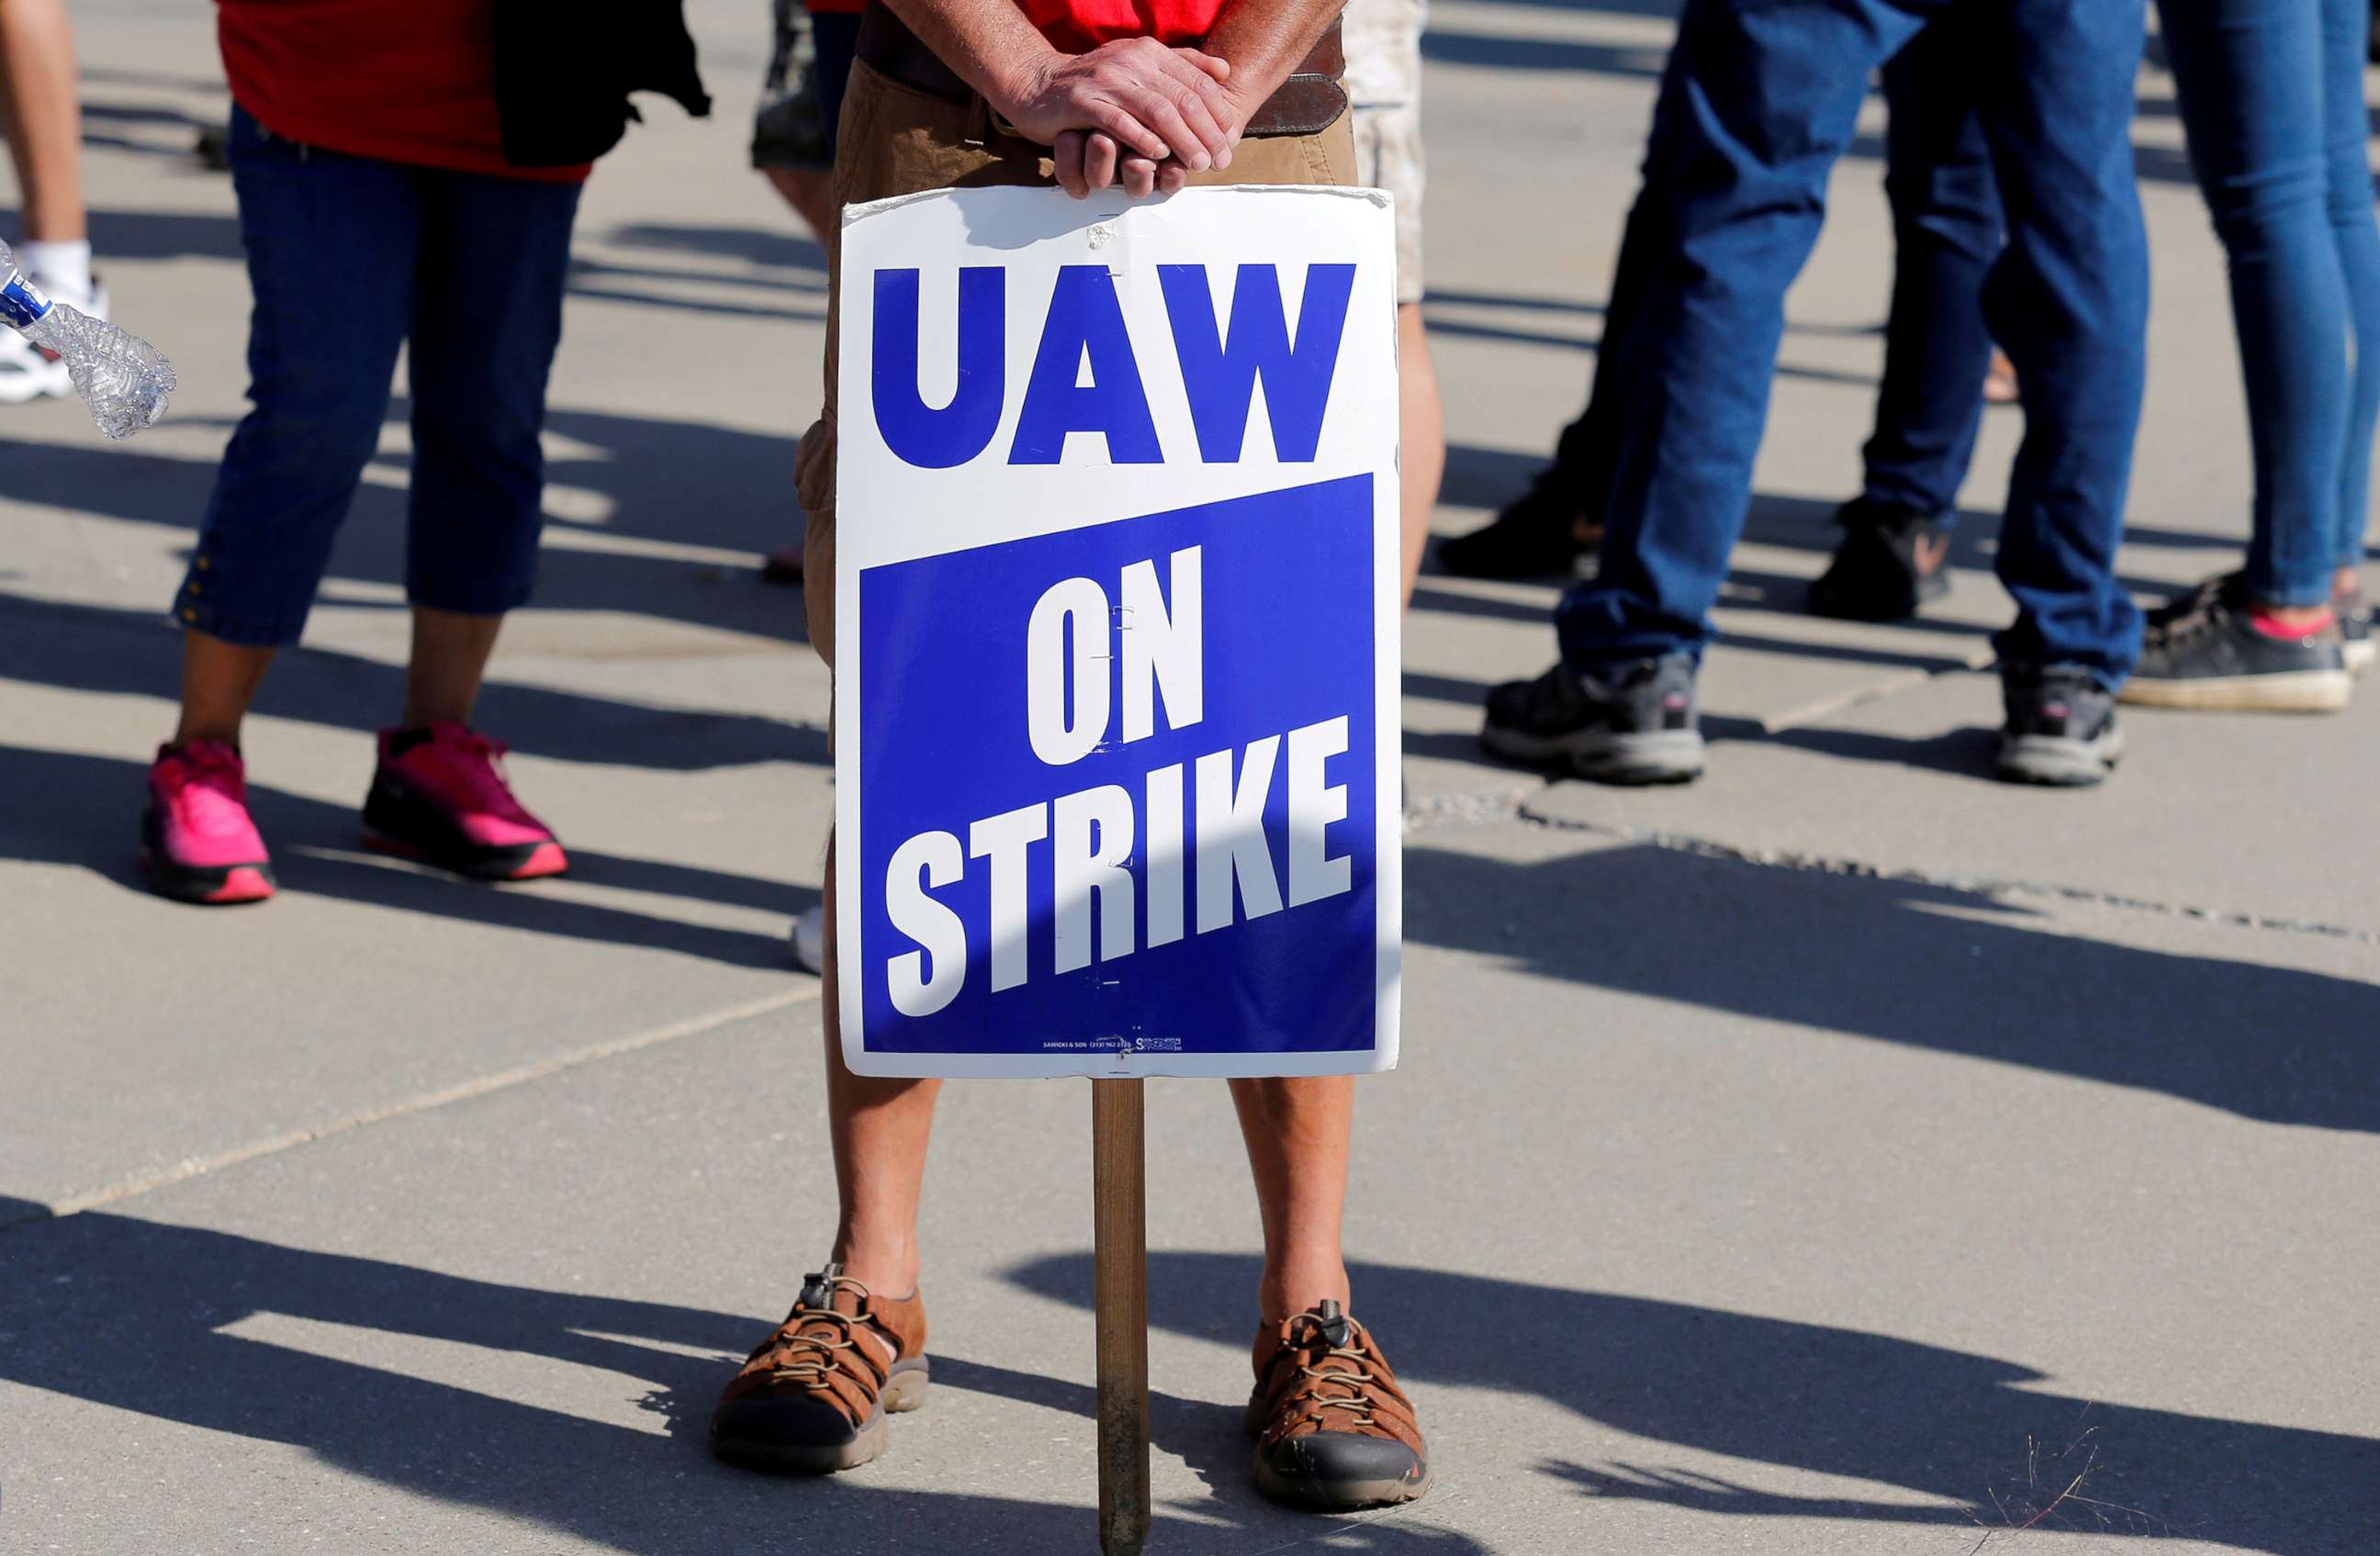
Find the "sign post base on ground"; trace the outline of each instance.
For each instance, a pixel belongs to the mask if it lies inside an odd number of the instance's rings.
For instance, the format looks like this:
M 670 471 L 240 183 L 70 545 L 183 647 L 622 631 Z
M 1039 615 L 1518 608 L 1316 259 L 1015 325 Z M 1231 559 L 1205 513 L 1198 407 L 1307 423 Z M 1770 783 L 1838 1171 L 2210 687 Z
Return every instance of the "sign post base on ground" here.
M 1105 1556 L 1139 1556 L 1150 1524 L 1149 1434 L 1143 1080 L 1093 1080 L 1093 1120 L 1097 1426 L 1100 1545 Z

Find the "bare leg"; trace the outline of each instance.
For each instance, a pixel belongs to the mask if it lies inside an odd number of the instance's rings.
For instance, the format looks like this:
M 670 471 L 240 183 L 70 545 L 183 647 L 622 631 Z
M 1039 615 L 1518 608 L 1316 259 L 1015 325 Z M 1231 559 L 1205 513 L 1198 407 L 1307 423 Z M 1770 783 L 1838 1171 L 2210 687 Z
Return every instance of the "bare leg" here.
M 231 644 L 195 630 L 185 630 L 180 719 L 173 742 L 177 745 L 199 740 L 215 740 L 237 748 L 244 717 L 276 651 Z
M 844 1065 L 834 1008 L 835 978 L 830 948 L 825 997 L 829 1114 L 839 1194 L 839 1219 L 831 1258 L 844 1265 L 845 1274 L 891 1297 L 906 1297 L 917 1290 L 921 1262 L 917 1228 L 933 1114 L 942 1082 L 937 1080 L 892 1080 L 854 1076 Z M 828 936 L 833 934 L 830 909 Z
M 418 606 L 413 609 L 412 645 L 406 686 L 402 728 L 418 730 L 438 721 L 468 723 L 503 621 L 503 617 L 466 615 Z
M 1264 1233 L 1265 1264 L 1258 1293 L 1260 1317 L 1269 1324 L 1310 1309 L 1325 1298 L 1348 1303 L 1349 1283 L 1342 1254 L 1341 1235 L 1351 1143 L 1354 1085 L 1351 1076 L 1236 1080 L 1230 1082 L 1255 1180 Z
M 1399 308 L 1402 601 L 1410 604 L 1428 537 L 1430 519 L 1439 496 L 1446 452 L 1443 416 L 1437 380 L 1426 335 L 1421 307 L 1417 302 Z
M 0 0 L 0 130 L 6 138 L 21 190 L 24 238 L 37 242 L 78 242 L 87 235 L 80 166 L 81 134 L 77 72 L 65 0 Z
M 889 1297 L 905 1297 L 917 1289 L 920 1268 L 917 1226 L 934 1111 L 941 1081 L 856 1077 L 844 1065 L 839 1033 L 834 857 L 831 844 L 824 883 L 825 966 L 822 998 L 830 1129 L 839 1192 L 839 1221 L 831 1257 L 844 1265 L 845 1274 Z

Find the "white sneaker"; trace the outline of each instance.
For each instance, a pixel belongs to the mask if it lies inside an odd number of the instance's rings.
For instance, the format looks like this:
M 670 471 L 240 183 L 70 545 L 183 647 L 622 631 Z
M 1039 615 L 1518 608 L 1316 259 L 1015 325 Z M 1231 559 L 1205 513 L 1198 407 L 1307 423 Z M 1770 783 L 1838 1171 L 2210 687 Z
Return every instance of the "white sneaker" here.
M 72 388 L 70 372 L 64 362 L 11 330 L 0 329 L 0 405 L 27 404 L 41 397 L 68 395 Z M 64 301 L 85 313 L 103 320 L 108 318 L 109 299 L 105 286 L 97 284 L 90 297 L 65 296 L 42 285 L 37 277 L 33 284 L 55 301 Z
M 825 967 L 824 944 L 824 911 L 822 904 L 807 910 L 794 923 L 789 939 L 795 963 L 807 971 L 822 976 Z

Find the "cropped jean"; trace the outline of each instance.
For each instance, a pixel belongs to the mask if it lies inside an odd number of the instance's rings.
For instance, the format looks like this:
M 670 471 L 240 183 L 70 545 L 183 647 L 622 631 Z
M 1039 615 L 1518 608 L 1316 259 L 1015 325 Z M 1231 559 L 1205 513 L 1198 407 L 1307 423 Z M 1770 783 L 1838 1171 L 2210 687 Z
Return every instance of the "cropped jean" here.
M 398 351 L 408 343 L 413 453 L 405 585 L 414 604 L 471 615 L 502 615 L 528 598 L 541 525 L 541 431 L 579 186 L 431 169 L 335 153 L 277 138 L 236 107 L 228 147 L 254 300 L 249 351 L 251 406 L 227 445 L 174 613 L 182 624 L 239 645 L 283 646 L 298 639 L 386 416 Z
M 2228 261 L 2229 284 L 2250 417 L 2256 487 L 2244 585 L 2252 597 L 2285 607 L 2322 604 L 2330 598 L 2333 569 L 2356 564 L 2362 552 L 2375 417 L 2380 417 L 2380 225 L 2375 225 L 2363 88 L 2367 0 L 2160 0 L 2160 16 L 2194 171 Z
M 2113 573 L 2143 384 L 2148 262 L 2129 137 L 2143 27 L 2142 0 L 1998 0 L 1970 8 L 1941 0 L 1688 0 L 1655 112 L 1640 217 L 1629 235 L 1638 277 L 1612 366 L 1623 389 L 1600 575 L 1567 593 L 1556 616 L 1565 662 L 1583 671 L 1673 652 L 1700 653 L 1730 553 L 1742 527 L 1783 321 L 1783 296 L 1815 242 L 1830 169 L 1851 139 L 1868 78 L 1932 20 L 1971 10 L 1966 63 L 2009 235 L 1984 285 L 1984 313 L 2024 384 L 2028 427 L 2012 471 L 1998 566 L 2020 615 L 1995 641 L 2008 663 L 2077 665 L 2114 687 L 2138 657 L 2140 615 Z

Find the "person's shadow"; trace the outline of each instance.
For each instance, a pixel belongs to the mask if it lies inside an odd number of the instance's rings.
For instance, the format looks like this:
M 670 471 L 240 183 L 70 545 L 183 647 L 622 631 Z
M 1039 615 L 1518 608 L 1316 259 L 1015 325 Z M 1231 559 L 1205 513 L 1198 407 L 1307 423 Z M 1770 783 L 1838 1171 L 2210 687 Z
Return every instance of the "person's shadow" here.
M 1477 1453 L 1522 1454 L 1584 1494 L 1652 1501 L 1699 1511 L 2008 1530 L 2042 1513 L 2039 1528 L 2177 1535 L 2283 1556 L 2368 1556 L 2380 1534 L 2380 1440 L 2088 1401 L 2042 1387 L 2042 1375 L 2015 1363 L 1877 1334 L 1655 1300 L 1502 1280 L 1460 1269 L 1359 1265 L 1352 1271 L 1358 1314 L 1371 1313 L 1390 1360 L 1415 1390 L 1428 1431 L 1431 1387 L 1451 1385 L 1545 1398 L 1584 1417 L 1642 1437 L 1757 1464 L 1897 1485 L 1960 1506 L 1779 1494 L 1676 1468 L 1585 1462 L 1559 1441 L 1471 1445 Z M 1259 1271 L 1253 1258 L 1162 1250 L 1149 1256 L 1150 1323 L 1226 1345 L 1247 1340 L 1236 1322 Z M 1023 1290 L 1088 1307 L 1093 1285 L 1089 1254 L 1033 1259 L 1007 1273 Z
M 665 1556 L 771 1550 L 1028 1551 L 1092 1545 L 1093 1511 L 1035 1497 L 891 1488 L 867 1471 L 808 1481 L 757 1476 L 716 1463 L 703 1443 L 710 1405 L 745 1351 L 779 1314 L 747 1315 L 510 1285 L 95 1211 L 47 1221 L 39 1207 L 0 1198 L 0 1380 L 123 1413 L 303 1449 L 329 1467 L 430 1502 L 476 1509 L 612 1550 Z M 1485 1556 L 1480 1545 L 1447 1531 L 1396 1523 L 1313 1521 L 1295 1514 L 1250 1511 L 1250 1492 L 1160 1514 L 1151 1546 L 1184 1556 L 1280 1544 L 1283 1524 L 1363 1556 Z M 937 1354 L 936 1386 L 989 1393 L 1088 1416 L 1089 1390 Z M 539 1359 L 615 1378 L 568 1398 L 586 1407 L 607 1389 L 629 1393 L 644 1428 L 510 1397 Z M 1160 1442 L 1189 1437 L 1192 1454 L 1243 1456 L 1246 1447 L 1220 1407 L 1159 1397 L 1153 1412 Z M 468 1388 L 397 1370 L 423 1355 L 377 1360 L 395 1335 L 447 1343 L 429 1368 L 472 1380 Z M 322 1488 L 293 1478 L 283 1510 L 292 1521 L 322 1518 Z M 79 1465 L 79 1496 L 115 1501 L 125 1489 L 90 1490 L 106 1465 Z M 47 1495 L 10 1487 L 12 1511 Z M 285 1343 L 294 1324 L 310 1348 Z

